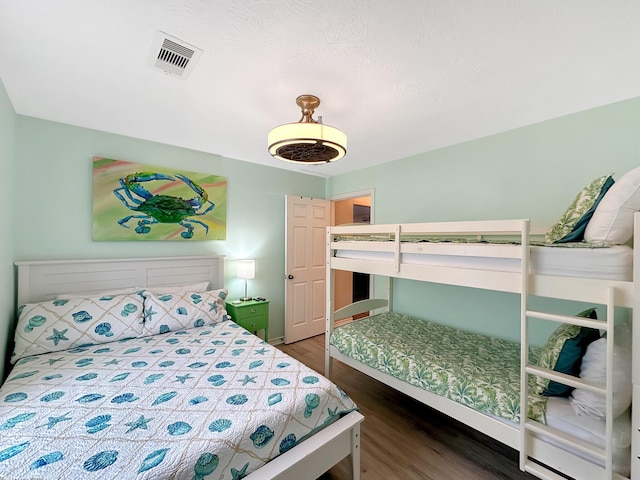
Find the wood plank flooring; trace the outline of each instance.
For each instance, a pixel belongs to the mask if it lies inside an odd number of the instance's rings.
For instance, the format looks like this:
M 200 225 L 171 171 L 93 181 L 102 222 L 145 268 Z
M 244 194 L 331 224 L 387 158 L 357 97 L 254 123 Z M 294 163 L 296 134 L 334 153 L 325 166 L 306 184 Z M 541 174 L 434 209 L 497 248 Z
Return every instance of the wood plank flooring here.
M 478 480 L 531 480 L 536 478 L 519 470 L 517 452 L 510 448 L 335 360 L 332 381 L 345 391 L 358 405 L 365 418 L 361 431 L 361 480 L 447 480 L 451 479 Z M 320 373 L 324 372 L 324 334 L 306 340 L 287 345 L 277 347 Z M 320 480 L 351 480 L 348 458 L 322 476 Z

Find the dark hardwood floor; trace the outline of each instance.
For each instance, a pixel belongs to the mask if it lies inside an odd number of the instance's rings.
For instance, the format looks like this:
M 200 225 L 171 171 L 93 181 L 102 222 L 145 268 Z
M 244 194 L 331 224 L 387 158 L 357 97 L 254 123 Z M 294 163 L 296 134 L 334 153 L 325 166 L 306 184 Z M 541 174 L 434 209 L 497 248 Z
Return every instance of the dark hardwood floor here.
M 361 431 L 361 462 L 362 480 L 447 480 L 451 479 L 480 480 L 531 480 L 536 478 L 520 471 L 518 467 L 518 456 L 516 451 L 343 364 L 334 360 L 334 366 L 332 380 L 346 392 L 358 405 L 365 418 Z M 277 345 L 282 350 L 320 373 L 324 372 L 324 334 L 306 340 L 287 345 Z M 350 480 L 349 462 L 345 460 L 322 476 L 320 480 Z

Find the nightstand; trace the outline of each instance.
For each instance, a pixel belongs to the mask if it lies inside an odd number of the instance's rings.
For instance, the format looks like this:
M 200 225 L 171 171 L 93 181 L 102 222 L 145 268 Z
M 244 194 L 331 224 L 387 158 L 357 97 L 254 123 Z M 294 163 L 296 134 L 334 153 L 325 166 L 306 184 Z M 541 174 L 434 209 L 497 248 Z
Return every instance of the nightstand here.
M 226 301 L 226 308 L 227 312 L 235 323 L 252 332 L 255 333 L 259 330 L 264 330 L 264 341 L 268 342 L 269 307 L 269 300 L 262 301 L 250 300 L 235 304 L 230 301 Z

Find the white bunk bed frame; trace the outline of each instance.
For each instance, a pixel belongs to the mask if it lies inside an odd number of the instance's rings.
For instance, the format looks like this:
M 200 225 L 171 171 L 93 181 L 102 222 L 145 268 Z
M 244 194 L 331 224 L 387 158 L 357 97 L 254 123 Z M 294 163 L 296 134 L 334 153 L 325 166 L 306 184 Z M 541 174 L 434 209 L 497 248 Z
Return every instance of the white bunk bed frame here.
M 626 479 L 613 471 L 612 451 L 613 343 L 614 306 L 633 308 L 633 323 L 639 322 L 640 309 L 634 307 L 639 298 L 640 281 L 617 281 L 529 274 L 521 274 L 529 271 L 529 221 L 522 219 L 504 221 L 336 226 L 327 228 L 327 298 L 325 376 L 331 378 L 331 365 L 334 358 L 518 450 L 520 454 L 520 469 L 543 479 L 565 479 L 553 470 L 577 479 Z M 521 412 L 527 412 L 527 376 L 533 374 L 567 385 L 589 389 L 605 395 L 607 403 L 606 445 L 603 450 L 521 416 L 520 426 L 508 424 L 450 400 L 406 383 L 341 354 L 329 341 L 336 320 L 383 307 L 387 302 L 364 300 L 334 312 L 334 270 L 352 271 L 387 277 L 387 285 L 388 309 L 392 307 L 392 278 L 400 278 L 516 293 L 521 296 Z M 577 378 L 528 364 L 528 343 L 527 326 L 531 319 L 542 319 L 607 330 L 607 381 L 605 387 L 584 382 Z M 517 259 L 522 267 L 519 272 L 490 271 L 403 263 L 403 253 L 415 253 Z M 528 308 L 529 295 L 595 303 L 606 305 L 607 321 L 600 321 L 534 311 Z M 414 235 L 453 236 L 479 236 L 516 237 L 521 244 L 402 243 L 400 234 Z M 393 261 L 376 261 L 335 257 L 334 253 L 337 249 L 393 253 Z M 392 235 L 394 241 L 334 241 L 335 235 Z M 557 446 L 561 444 L 604 462 L 603 468 Z M 635 214 L 634 255 L 640 255 L 640 214 Z M 632 444 L 632 477 L 640 475 L 638 461 L 639 441 Z M 640 328 L 634 328 L 634 360 L 640 352 Z M 640 279 L 640 260 L 634 260 L 633 279 Z M 633 368 L 634 385 L 639 376 L 638 368 Z M 551 439 L 556 445 L 541 439 L 541 435 Z M 637 424 L 635 411 L 633 425 Z
M 111 259 L 38 261 L 21 261 L 14 263 L 17 267 L 17 299 L 18 305 L 49 300 L 62 293 L 93 294 L 116 289 L 185 285 L 209 281 L 211 289 L 224 288 L 224 256 L 199 256 Z M 245 480 L 298 480 L 302 478 L 316 478 L 347 457 L 351 459 L 352 479 L 360 479 L 360 424 L 365 418 L 355 411 L 341 418 L 247 476 Z

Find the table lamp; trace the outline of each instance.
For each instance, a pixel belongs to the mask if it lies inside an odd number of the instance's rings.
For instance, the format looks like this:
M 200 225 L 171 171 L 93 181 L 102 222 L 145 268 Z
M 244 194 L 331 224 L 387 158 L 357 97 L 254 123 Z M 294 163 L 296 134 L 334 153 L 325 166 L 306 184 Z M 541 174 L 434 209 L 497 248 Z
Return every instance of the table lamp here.
M 252 299 L 247 294 L 247 280 L 255 278 L 255 260 L 241 260 L 237 262 L 237 277 L 245 281 L 245 296 L 240 298 L 241 301 L 247 301 Z

